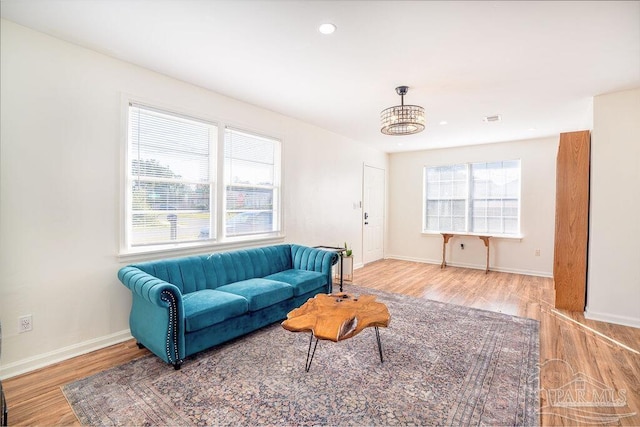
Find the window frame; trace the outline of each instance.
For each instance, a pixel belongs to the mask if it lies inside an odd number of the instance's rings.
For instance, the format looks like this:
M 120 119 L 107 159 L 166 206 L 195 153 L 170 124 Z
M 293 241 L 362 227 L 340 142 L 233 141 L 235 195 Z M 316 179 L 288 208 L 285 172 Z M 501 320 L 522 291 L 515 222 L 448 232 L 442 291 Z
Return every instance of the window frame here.
M 167 105 L 159 102 L 123 94 L 121 101 L 121 156 L 120 179 L 121 183 L 119 241 L 118 259 L 125 262 L 155 258 L 159 254 L 167 256 L 172 255 L 178 256 L 201 253 L 205 250 L 221 250 L 245 247 L 252 244 L 270 244 L 283 242 L 285 237 L 283 228 L 282 213 L 283 188 L 282 183 L 282 155 L 283 139 L 277 136 L 267 136 L 269 132 L 257 132 L 248 126 L 234 125 L 214 117 L 197 113 L 186 108 Z M 133 246 L 131 240 L 132 209 L 131 164 L 129 131 L 130 115 L 129 110 L 130 104 L 162 113 L 206 123 L 217 127 L 217 134 L 209 153 L 209 209 L 210 217 L 209 231 L 216 235 L 212 238 L 186 242 L 175 242 Z M 279 146 L 277 162 L 279 167 L 275 171 L 279 185 L 279 195 L 276 207 L 274 199 L 273 209 L 279 213 L 273 219 L 275 231 L 267 233 L 233 236 L 225 236 L 223 220 L 224 211 L 224 132 L 227 127 L 273 140 L 278 141 Z
M 423 174 L 422 183 L 423 187 L 422 210 L 422 234 L 441 234 L 446 233 L 464 235 L 477 235 L 508 238 L 522 238 L 522 208 L 522 163 L 521 159 L 508 159 L 504 160 L 469 162 L 448 164 L 432 165 L 425 165 L 423 168 Z M 473 168 L 474 165 L 488 165 L 498 163 L 507 164 L 505 163 L 517 162 L 518 168 L 517 209 L 517 215 L 515 218 L 517 222 L 517 232 L 473 231 L 474 219 L 474 208 L 479 200 L 487 200 L 492 199 L 488 196 L 480 197 L 474 192 L 476 184 L 474 181 Z M 464 230 L 454 230 L 454 225 L 449 229 L 428 229 L 429 197 L 429 186 L 428 177 L 429 169 L 441 168 L 443 167 L 465 167 L 466 194 L 464 201 Z M 504 209 L 501 209 L 501 214 L 500 219 L 504 230 L 504 219 L 505 221 Z M 505 200 L 514 198 L 505 196 L 496 199 L 504 203 Z M 450 198 L 441 200 L 454 200 L 453 194 Z M 453 208 L 451 208 L 451 214 L 453 219 Z M 434 198 L 430 200 L 438 200 Z M 440 218 L 439 214 L 436 218 Z

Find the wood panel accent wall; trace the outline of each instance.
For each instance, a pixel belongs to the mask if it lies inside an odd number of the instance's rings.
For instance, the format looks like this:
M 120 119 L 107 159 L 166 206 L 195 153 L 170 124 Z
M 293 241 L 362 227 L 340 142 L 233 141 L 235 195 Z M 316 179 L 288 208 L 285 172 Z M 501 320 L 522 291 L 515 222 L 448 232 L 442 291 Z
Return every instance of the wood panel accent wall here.
M 587 257 L 589 202 L 590 140 L 590 131 L 585 131 L 561 133 L 557 158 L 556 183 L 556 205 L 554 266 L 553 270 L 555 290 L 555 308 L 579 312 L 584 312 L 586 301 Z

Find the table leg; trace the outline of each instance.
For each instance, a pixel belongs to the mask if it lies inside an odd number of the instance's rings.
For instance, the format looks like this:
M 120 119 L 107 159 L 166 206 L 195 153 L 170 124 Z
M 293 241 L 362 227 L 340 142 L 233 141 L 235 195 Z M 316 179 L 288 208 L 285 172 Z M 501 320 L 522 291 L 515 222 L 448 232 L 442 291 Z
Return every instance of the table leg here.
M 343 292 L 343 260 L 344 258 L 342 252 L 340 254 L 340 292 Z
M 305 372 L 309 372 L 310 367 L 318 344 L 318 340 L 316 337 L 316 342 L 314 347 L 313 348 L 313 352 L 311 352 L 311 348 L 314 336 L 312 332 L 310 335 L 310 341 L 308 350 L 307 359 L 305 363 Z
M 486 269 L 485 274 L 488 274 L 489 270 L 489 259 L 490 251 L 489 242 L 487 238 L 486 253 L 487 257 L 486 262 Z
M 486 248 L 486 267 L 485 274 L 488 274 L 489 270 L 489 264 L 490 248 L 490 244 L 489 242 L 490 236 L 479 236 L 479 238 L 483 241 Z
M 383 357 L 381 342 L 381 340 L 379 332 L 379 329 L 376 325 L 374 328 L 375 330 L 378 347 L 380 358 L 381 363 L 383 363 L 384 362 Z
M 313 360 L 319 340 L 316 337 L 315 345 L 313 345 L 313 351 L 312 348 L 313 340 L 314 336 L 311 332 L 306 362 L 305 363 L 305 372 L 309 372 L 311 364 Z M 374 328 L 375 331 L 377 344 L 381 363 L 384 363 L 382 348 L 381 339 L 379 329 L 376 325 Z
M 452 237 L 452 234 L 442 233 L 443 239 L 442 261 L 441 268 L 445 268 L 447 264 L 446 263 L 446 245 L 451 237 Z

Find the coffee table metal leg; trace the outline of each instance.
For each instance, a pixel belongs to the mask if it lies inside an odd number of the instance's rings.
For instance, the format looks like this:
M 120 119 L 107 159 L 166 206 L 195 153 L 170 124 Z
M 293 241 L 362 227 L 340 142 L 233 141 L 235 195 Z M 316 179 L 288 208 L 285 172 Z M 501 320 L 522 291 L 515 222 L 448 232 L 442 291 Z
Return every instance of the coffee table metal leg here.
M 312 343 L 314 336 L 312 332 L 310 335 L 310 341 L 308 350 L 307 359 L 305 363 L 305 372 L 309 372 L 310 367 L 318 344 L 318 340 L 316 337 L 316 342 L 312 353 L 311 350 Z
M 380 358 L 381 363 L 384 363 L 382 350 L 381 344 L 381 340 L 380 336 L 379 329 L 376 325 L 374 328 L 375 330 L 378 347 Z
M 305 364 L 305 371 L 309 372 L 311 364 L 313 360 L 319 340 L 316 337 L 315 345 L 313 345 L 313 351 L 312 348 L 313 340 L 314 336 L 311 332 L 308 350 L 307 357 Z M 378 326 L 374 327 L 379 353 L 381 363 L 384 363 L 382 348 L 381 340 Z

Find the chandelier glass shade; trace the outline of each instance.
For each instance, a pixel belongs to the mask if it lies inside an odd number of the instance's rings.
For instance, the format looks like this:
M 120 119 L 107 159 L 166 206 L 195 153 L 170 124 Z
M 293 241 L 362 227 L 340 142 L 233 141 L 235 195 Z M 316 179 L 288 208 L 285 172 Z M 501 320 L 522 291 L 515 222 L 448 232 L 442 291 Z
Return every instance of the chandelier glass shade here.
M 401 96 L 401 105 L 394 106 L 384 109 L 381 113 L 381 133 L 388 135 L 411 135 L 422 131 L 425 127 L 426 121 L 424 108 L 416 105 L 404 105 L 404 96 L 408 90 L 408 86 L 401 86 L 396 88 L 396 92 Z

